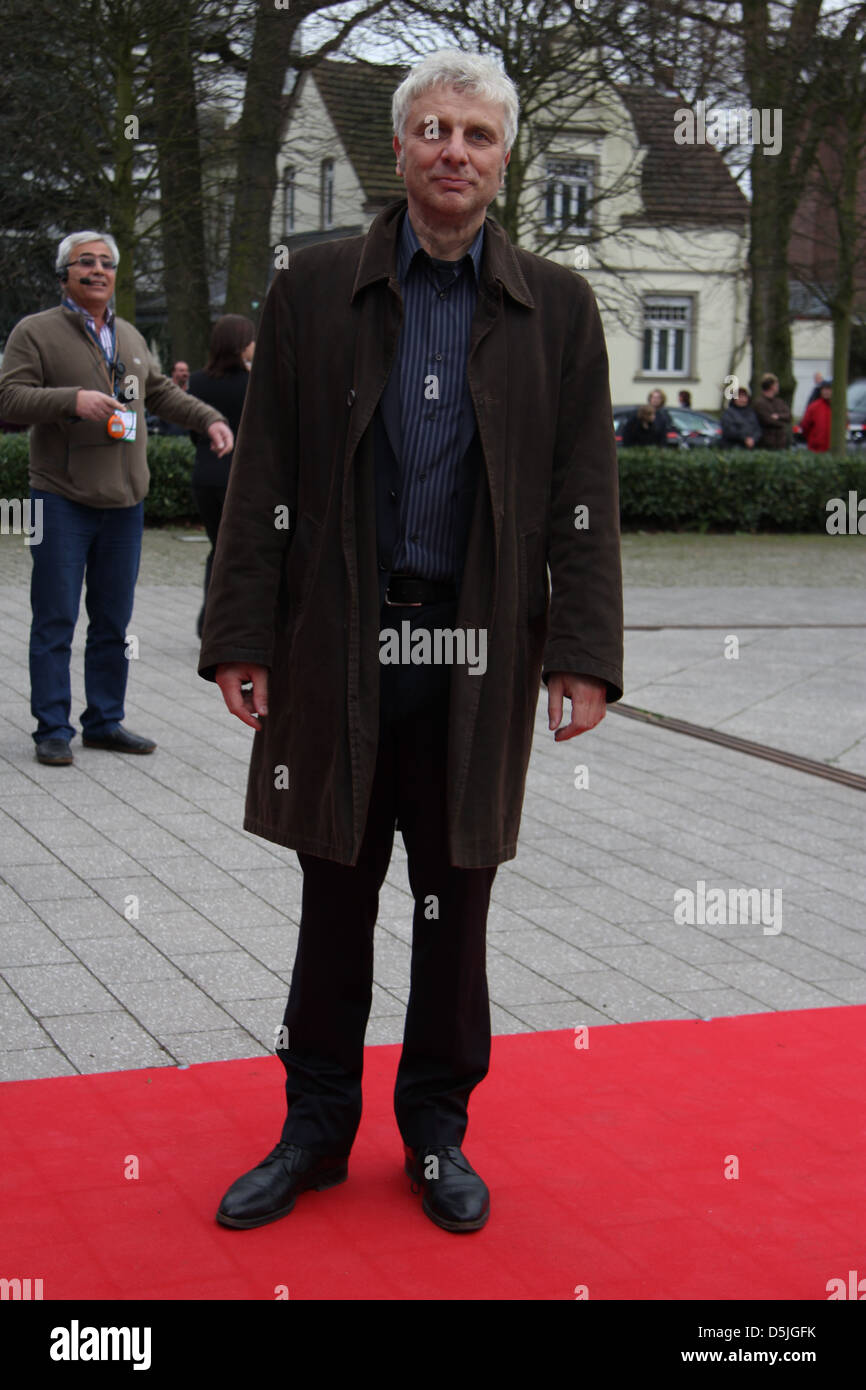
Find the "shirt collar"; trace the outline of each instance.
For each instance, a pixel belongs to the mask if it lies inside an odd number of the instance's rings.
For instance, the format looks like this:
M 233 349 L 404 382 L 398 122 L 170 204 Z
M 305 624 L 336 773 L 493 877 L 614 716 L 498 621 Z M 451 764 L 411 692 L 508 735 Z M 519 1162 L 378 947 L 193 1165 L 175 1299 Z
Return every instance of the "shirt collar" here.
M 397 276 L 400 283 L 404 284 L 410 266 L 415 256 L 419 251 L 427 256 L 412 225 L 408 209 L 404 217 L 398 243 Z M 480 278 L 481 262 L 484 238 L 484 222 L 481 226 L 470 248 L 460 262 L 455 262 L 455 268 L 463 263 L 468 255 L 471 260 L 477 284 Z
M 92 314 L 68 295 L 64 295 L 62 301 L 62 305 L 84 316 L 89 325 L 95 325 L 95 320 Z M 104 324 L 109 328 L 113 327 L 115 315 L 113 309 L 108 305 L 105 310 Z

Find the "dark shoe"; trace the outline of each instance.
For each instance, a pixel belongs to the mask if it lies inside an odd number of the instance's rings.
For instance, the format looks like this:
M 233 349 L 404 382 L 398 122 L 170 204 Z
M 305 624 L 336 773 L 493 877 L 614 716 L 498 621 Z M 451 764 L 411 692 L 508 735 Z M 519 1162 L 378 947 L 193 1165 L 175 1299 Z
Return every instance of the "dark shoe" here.
M 149 754 L 155 750 L 156 745 L 153 741 L 134 734 L 124 729 L 122 725 L 117 725 L 112 732 L 99 738 L 93 738 L 83 735 L 83 743 L 85 747 L 134 754 Z
M 36 745 L 35 757 L 40 763 L 48 765 L 68 765 L 74 763 L 74 758 L 67 740 L 58 737 L 43 740 Z
M 235 1181 L 223 1197 L 215 1219 L 223 1225 L 245 1229 L 257 1227 L 279 1219 L 291 1211 L 299 1194 L 309 1189 L 323 1190 L 346 1181 L 348 1170 L 348 1155 L 338 1157 L 318 1155 L 297 1145 L 281 1141 L 261 1163 Z
M 412 1179 L 413 1192 L 424 1190 L 422 1209 L 434 1223 L 446 1230 L 456 1232 L 480 1230 L 488 1220 L 490 1208 L 490 1195 L 487 1187 L 457 1146 L 427 1146 L 415 1150 L 404 1144 L 406 1174 Z

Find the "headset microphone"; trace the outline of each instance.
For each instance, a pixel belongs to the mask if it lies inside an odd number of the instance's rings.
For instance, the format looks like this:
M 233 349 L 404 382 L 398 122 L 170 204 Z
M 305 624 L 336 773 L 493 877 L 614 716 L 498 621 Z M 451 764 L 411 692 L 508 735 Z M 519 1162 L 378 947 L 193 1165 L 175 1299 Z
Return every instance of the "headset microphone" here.
M 90 286 L 94 283 L 90 277 L 80 276 L 79 283 L 83 285 Z

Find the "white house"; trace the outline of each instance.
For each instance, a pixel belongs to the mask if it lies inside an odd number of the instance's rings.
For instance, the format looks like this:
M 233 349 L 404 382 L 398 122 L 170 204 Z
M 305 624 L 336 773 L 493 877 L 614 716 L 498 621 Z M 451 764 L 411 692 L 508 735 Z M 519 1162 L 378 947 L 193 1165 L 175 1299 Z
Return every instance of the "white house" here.
M 657 385 L 675 402 L 678 389 L 689 389 L 695 408 L 719 410 L 726 376 L 749 380 L 747 246 L 749 205 L 715 147 L 675 142 L 677 99 L 651 89 L 622 86 L 583 97 L 579 108 L 565 113 L 552 101 L 544 121 L 521 131 L 526 174 L 520 206 L 519 245 L 570 265 L 586 277 L 596 293 L 606 330 L 613 404 L 637 404 Z M 278 163 L 278 186 L 273 208 L 272 243 L 291 247 L 365 231 L 378 211 L 404 192 L 395 172 L 389 104 L 406 68 L 359 61 L 326 60 L 302 75 L 291 97 Z

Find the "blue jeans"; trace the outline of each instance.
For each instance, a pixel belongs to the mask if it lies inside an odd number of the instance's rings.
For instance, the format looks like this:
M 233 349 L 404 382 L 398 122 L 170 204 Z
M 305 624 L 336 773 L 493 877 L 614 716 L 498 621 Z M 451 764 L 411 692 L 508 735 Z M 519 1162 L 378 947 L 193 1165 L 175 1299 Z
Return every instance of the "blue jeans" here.
M 73 502 L 59 495 L 32 488 L 31 499 L 42 502 L 42 541 L 31 547 L 33 566 L 31 584 L 32 620 L 30 642 L 31 711 L 38 724 L 33 737 L 37 744 L 49 738 L 73 739 L 76 731 L 70 723 L 71 692 L 70 675 L 71 645 L 86 575 L 86 608 L 89 620 L 83 665 L 87 706 L 80 718 L 86 736 L 102 738 L 123 721 L 125 692 L 129 668 L 125 640 L 132 609 L 140 558 L 143 523 L 143 502 L 127 508 L 96 508 Z

